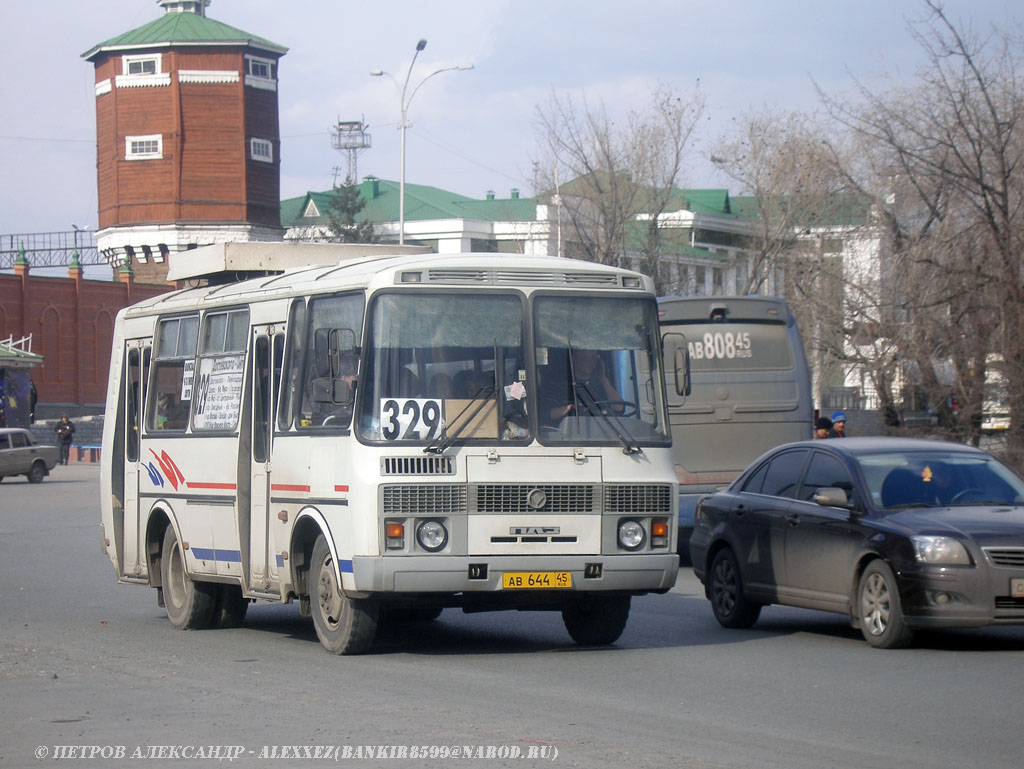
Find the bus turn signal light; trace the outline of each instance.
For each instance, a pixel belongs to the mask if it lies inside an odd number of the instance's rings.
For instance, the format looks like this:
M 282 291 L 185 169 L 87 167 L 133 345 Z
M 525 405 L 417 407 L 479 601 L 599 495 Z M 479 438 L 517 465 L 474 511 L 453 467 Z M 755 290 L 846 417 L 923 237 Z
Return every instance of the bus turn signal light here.
M 405 541 L 404 524 L 400 522 L 385 522 L 385 529 L 386 545 L 388 549 L 402 549 L 405 545 Z

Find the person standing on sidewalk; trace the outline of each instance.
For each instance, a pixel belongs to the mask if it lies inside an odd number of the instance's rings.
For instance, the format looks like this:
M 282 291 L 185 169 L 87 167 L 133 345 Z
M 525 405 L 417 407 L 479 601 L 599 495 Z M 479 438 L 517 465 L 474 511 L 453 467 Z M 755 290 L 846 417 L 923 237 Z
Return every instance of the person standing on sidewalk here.
M 67 465 L 69 461 L 70 448 L 72 444 L 75 427 L 66 414 L 62 414 L 60 420 L 55 427 L 59 447 L 61 451 L 59 464 Z

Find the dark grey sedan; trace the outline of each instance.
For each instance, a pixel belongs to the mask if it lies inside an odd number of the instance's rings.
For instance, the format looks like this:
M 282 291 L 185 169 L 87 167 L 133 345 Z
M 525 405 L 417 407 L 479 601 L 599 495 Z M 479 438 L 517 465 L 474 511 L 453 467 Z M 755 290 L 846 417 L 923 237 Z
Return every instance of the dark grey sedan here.
M 874 647 L 893 648 L 910 645 L 915 629 L 1024 624 L 1024 481 L 989 454 L 964 445 L 932 441 L 884 438 L 849 438 L 787 444 L 757 459 L 729 488 L 700 500 L 690 550 L 695 572 L 702 581 L 716 617 L 725 628 L 751 627 L 763 606 L 774 603 L 844 613 Z

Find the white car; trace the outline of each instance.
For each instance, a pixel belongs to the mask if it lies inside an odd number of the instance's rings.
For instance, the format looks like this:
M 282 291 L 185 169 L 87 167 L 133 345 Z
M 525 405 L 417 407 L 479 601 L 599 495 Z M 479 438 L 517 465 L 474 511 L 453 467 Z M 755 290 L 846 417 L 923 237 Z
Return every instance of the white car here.
M 37 444 L 29 430 L 17 428 L 0 428 L 0 482 L 6 476 L 25 475 L 31 483 L 39 483 L 57 463 L 59 458 L 59 450 L 56 446 Z

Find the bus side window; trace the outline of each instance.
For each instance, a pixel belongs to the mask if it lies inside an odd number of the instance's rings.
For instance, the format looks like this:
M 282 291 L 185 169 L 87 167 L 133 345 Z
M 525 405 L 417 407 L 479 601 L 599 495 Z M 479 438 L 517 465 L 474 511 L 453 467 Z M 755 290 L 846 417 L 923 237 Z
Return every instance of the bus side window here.
M 157 335 L 157 347 L 153 370 L 152 398 L 146 403 L 147 419 L 147 429 L 152 431 L 173 430 L 184 430 L 187 426 L 188 417 L 195 377 L 195 360 L 199 331 L 199 316 L 190 316 L 164 320 L 160 322 Z
M 126 422 L 125 438 L 126 442 L 125 453 L 127 461 L 136 462 L 139 458 L 139 424 L 140 384 L 140 369 L 139 352 L 138 348 L 128 349 L 126 375 L 127 379 L 125 412 Z
M 352 394 L 357 372 L 357 343 L 361 333 L 364 302 L 362 293 L 316 297 L 309 302 L 309 329 L 304 341 L 306 353 L 301 388 L 302 400 L 297 426 L 304 428 L 317 427 L 345 428 L 350 425 L 352 414 Z
M 303 365 L 303 343 L 306 321 L 306 308 L 304 300 L 298 298 L 292 305 L 287 326 L 288 342 L 284 367 L 287 377 L 280 384 L 281 393 L 278 418 L 278 428 L 283 431 L 291 428 L 301 395 L 300 375 Z
M 267 433 L 268 419 L 271 412 L 270 405 L 270 376 L 269 343 L 267 337 L 261 336 L 256 339 L 253 359 L 252 438 L 252 447 L 253 459 L 258 462 L 265 462 L 268 458 L 268 437 Z

